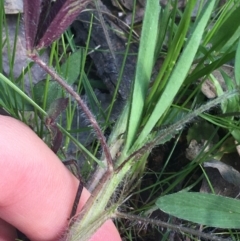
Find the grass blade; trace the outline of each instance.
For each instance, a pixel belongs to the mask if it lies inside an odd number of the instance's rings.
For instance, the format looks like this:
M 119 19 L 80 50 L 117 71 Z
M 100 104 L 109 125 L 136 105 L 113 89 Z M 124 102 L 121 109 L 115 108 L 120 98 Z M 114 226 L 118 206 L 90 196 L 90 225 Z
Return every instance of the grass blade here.
M 236 82 L 239 87 L 240 83 L 240 42 L 239 40 L 238 46 L 236 51 L 235 66 L 237 68 L 234 68 L 235 74 L 235 76 Z
M 13 83 L 12 82 L 12 81 L 7 78 L 2 74 L 0 72 L 0 80 L 1 80 L 8 85 L 17 93 L 29 103 L 35 107 L 39 112 L 45 116 L 46 115 L 48 114 L 40 107 L 29 97 L 22 91 Z
M 133 142 L 135 138 L 137 130 L 139 126 L 141 118 L 146 95 L 154 61 L 154 55 L 157 36 L 158 28 L 158 22 L 160 10 L 159 0 L 153 0 L 151 1 L 147 1 L 145 13 L 140 44 L 136 73 L 131 100 L 131 105 L 129 118 L 127 139 L 126 142 L 126 149 L 129 149 Z
M 165 90 L 159 99 L 153 111 L 136 142 L 136 146 L 141 145 L 149 134 L 159 119 L 170 106 L 175 96 L 179 90 L 182 84 L 185 79 L 190 68 L 201 41 L 204 30 L 211 15 L 215 2 L 216 1 L 209 1 L 206 5 L 202 12 L 201 16 L 199 17 L 199 21 L 196 22 L 192 35 L 189 40 L 179 60 L 170 77 L 166 86 Z

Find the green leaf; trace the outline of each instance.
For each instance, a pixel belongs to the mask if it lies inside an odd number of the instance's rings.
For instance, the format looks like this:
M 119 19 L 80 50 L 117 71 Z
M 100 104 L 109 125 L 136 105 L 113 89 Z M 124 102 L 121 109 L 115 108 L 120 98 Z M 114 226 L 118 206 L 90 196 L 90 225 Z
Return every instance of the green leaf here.
M 127 151 L 132 144 L 135 138 L 136 133 L 139 126 L 142 114 L 145 99 L 147 92 L 153 66 L 154 60 L 154 55 L 158 29 L 158 22 L 160 10 L 159 0 L 150 0 L 152 1 L 147 1 L 144 18 L 138 58 L 136 70 L 136 73 L 131 100 L 130 114 L 128 127 L 128 131 L 126 143 Z
M 235 51 L 231 51 L 233 52 L 227 52 L 222 56 L 218 59 L 207 65 L 206 65 L 201 69 L 195 72 L 194 70 L 193 73 L 188 76 L 186 81 L 189 82 L 191 82 L 195 80 L 205 76 L 209 74 L 215 70 L 216 69 L 220 67 L 227 62 L 232 60 L 235 56 Z M 209 55 L 209 53 L 206 54 Z
M 29 97 L 21 90 L 20 90 L 18 86 L 15 85 L 12 81 L 7 78 L 2 74 L 0 72 L 0 81 L 2 81 L 6 84 L 20 96 L 21 96 L 22 100 L 23 98 L 25 102 L 26 100 L 26 103 L 29 103 L 33 106 L 44 115 L 46 115 L 46 112 Z M 11 98 L 11 94 L 10 97 Z M 9 100 L 11 101 L 11 99 Z
M 47 97 L 46 108 L 48 109 L 53 101 L 61 97 L 62 95 L 62 90 L 58 83 L 54 81 L 49 81 L 49 84 L 47 92 Z M 43 105 L 45 89 L 46 81 L 44 80 L 39 82 L 33 87 L 34 99 L 37 104 L 41 106 Z
M 236 53 L 235 64 L 235 69 L 234 67 L 235 72 L 235 76 L 236 82 L 239 87 L 240 83 L 240 41 L 239 41 Z
M 204 193 L 181 192 L 173 194 L 162 197 L 157 200 L 156 205 L 163 211 L 169 214 L 185 220 L 213 227 L 224 228 L 240 228 L 240 202 L 239 200 L 216 195 Z
M 238 6 L 229 16 L 221 25 L 221 27 L 215 33 L 210 41 L 210 42 L 213 47 L 213 48 L 215 51 L 219 51 L 229 40 L 235 33 L 239 27 L 239 20 L 240 10 L 240 6 Z
M 33 110 L 33 106 L 22 96 L 4 83 L 1 79 L 1 76 L 0 78 L 0 105 L 5 107 L 7 109 L 11 108 L 16 110 L 17 111 L 21 110 L 22 111 L 31 111 Z
M 235 97 L 228 100 L 222 103 L 221 105 L 223 113 L 239 112 L 238 111 L 240 110 L 239 105 L 239 96 L 235 96 Z M 228 90 L 232 90 L 236 88 L 236 84 L 234 80 L 227 75 L 224 71 L 221 71 L 221 73 Z
M 69 85 L 72 85 L 77 79 L 80 74 L 81 66 L 82 53 L 81 49 L 75 52 L 71 55 L 69 57 L 66 61 L 61 67 L 61 72 L 63 76 L 66 80 Z
M 174 27 L 169 28 L 169 26 L 167 31 L 171 32 L 172 37 L 168 37 L 169 39 L 169 44 L 168 48 L 167 55 L 162 65 L 157 77 L 154 81 L 152 88 L 151 88 L 146 100 L 146 108 L 149 108 L 149 104 L 151 107 L 153 102 L 154 103 L 158 101 L 160 95 L 165 87 L 173 68 L 174 68 L 176 62 L 179 57 L 180 52 L 181 52 L 186 41 L 186 34 L 189 33 L 190 26 L 191 20 L 192 12 L 196 3 L 196 0 L 193 0 L 189 2 L 188 3 L 185 10 L 180 22 L 175 33 L 172 28 Z M 160 33 L 162 30 L 162 24 L 160 24 Z M 177 7 L 176 3 L 174 8 L 178 8 Z M 177 9 L 173 9 L 174 13 L 176 10 Z M 175 16 L 173 19 L 176 17 L 175 14 L 172 14 Z M 170 39 L 173 38 L 173 40 Z
M 209 1 L 206 6 L 202 11 L 201 15 L 195 25 L 192 35 L 189 40 L 182 54 L 167 83 L 164 91 L 157 102 L 153 111 L 136 142 L 136 148 L 140 145 L 145 141 L 149 134 L 160 118 L 169 107 L 172 103 L 173 100 L 180 88 L 187 75 L 199 46 L 201 42 L 202 37 L 204 30 L 211 15 L 215 2 L 216 1 Z

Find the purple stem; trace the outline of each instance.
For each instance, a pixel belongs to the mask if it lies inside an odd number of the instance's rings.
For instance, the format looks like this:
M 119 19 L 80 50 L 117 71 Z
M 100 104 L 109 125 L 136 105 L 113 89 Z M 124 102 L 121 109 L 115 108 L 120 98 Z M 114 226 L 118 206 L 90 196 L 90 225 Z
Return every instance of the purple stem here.
M 113 164 L 111 155 L 107 144 L 104 136 L 95 118 L 87 106 L 78 94 L 78 93 L 73 90 L 73 88 L 66 83 L 63 78 L 62 78 L 50 67 L 43 61 L 40 59 L 38 55 L 34 53 L 31 53 L 27 55 L 43 69 L 56 81 L 75 99 L 84 112 L 88 118 L 92 126 L 96 132 L 98 138 L 100 142 L 104 152 L 106 160 L 107 160 L 107 166 L 108 172 L 112 173 L 113 171 Z

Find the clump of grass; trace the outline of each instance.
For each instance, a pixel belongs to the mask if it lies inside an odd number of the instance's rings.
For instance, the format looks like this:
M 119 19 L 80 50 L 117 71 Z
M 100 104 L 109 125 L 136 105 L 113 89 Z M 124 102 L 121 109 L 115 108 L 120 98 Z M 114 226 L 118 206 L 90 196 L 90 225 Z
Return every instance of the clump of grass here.
M 70 38 L 69 45 L 73 53 L 70 57 L 66 50 L 65 41 L 53 43 L 48 64 L 42 61 L 35 51 L 53 42 L 55 38 L 44 33 L 48 28 L 54 30 L 54 19 L 50 19 L 50 25 L 38 26 L 41 30 L 38 37 L 29 24 L 33 20 L 38 23 L 35 18 L 38 14 L 25 0 L 25 10 L 29 7 L 25 14 L 25 22 L 28 56 L 45 70 L 48 76 L 44 84 L 43 94 L 44 98 L 40 101 L 36 99 L 39 89 L 33 86 L 31 97 L 27 96 L 19 84 L 15 84 L 11 76 L 5 76 L 0 73 L 1 85 L 5 91 L 1 93 L 0 105 L 13 116 L 26 121 L 25 117 L 27 110 L 25 106 L 29 106 L 34 115 L 36 130 L 41 137 L 48 135 L 44 126 L 47 117 L 53 119 L 55 130 L 66 135 L 64 146 L 66 149 L 70 139 L 89 156 L 104 166 L 101 177 L 97 184 L 92 186 L 93 194 L 86 204 L 82 212 L 75 217 L 65 240 L 88 240 L 95 231 L 109 218 L 136 220 L 140 222 L 182 231 L 189 234 L 213 240 L 222 240 L 220 238 L 188 228 L 184 228 L 176 225 L 146 218 L 152 211 L 160 208 L 165 209 L 161 196 L 173 193 L 178 183 L 184 180 L 199 167 L 207 156 L 217 150 L 218 146 L 205 153 L 201 152 L 194 162 L 189 163 L 178 172 L 167 174 L 167 168 L 171 160 L 166 161 L 162 170 L 157 174 L 157 182 L 148 188 L 151 193 L 149 200 L 143 207 L 135 206 L 140 210 L 134 210 L 134 214 L 127 214 L 120 211 L 122 205 L 130 194 L 131 186 L 144 175 L 148 157 L 154 147 L 165 143 L 181 133 L 187 126 L 198 118 L 202 118 L 217 127 L 224 129 L 238 141 L 239 137 L 239 129 L 237 121 L 233 123 L 234 117 L 217 118 L 206 112 L 218 105 L 218 110 L 224 113 L 239 111 L 239 83 L 240 79 L 237 67 L 239 63 L 239 25 L 237 19 L 240 10 L 240 6 L 232 0 L 227 2 L 218 9 L 217 1 L 210 1 L 199 6 L 198 13 L 192 22 L 192 14 L 197 2 L 196 0 L 188 1 L 185 10 L 181 13 L 177 8 L 176 3 L 169 2 L 165 8 L 161 8 L 158 0 L 147 1 L 142 29 L 137 61 L 135 78 L 132 84 L 131 95 L 118 119 L 107 142 L 100 126 L 92 113 L 78 94 L 83 86 L 91 101 L 95 98 L 84 71 L 88 49 L 88 43 L 85 49 L 78 50 Z M 102 149 L 102 154 L 100 158 L 91 153 L 74 138 L 69 131 L 77 104 L 81 107 L 88 119 Z M 208 101 L 204 100 L 200 90 L 200 84 L 196 82 L 198 78 L 205 78 L 226 62 L 231 60 L 236 56 L 235 82 L 222 74 L 228 87 L 226 92 L 215 82 L 218 97 L 214 100 Z M 49 80 L 56 80 L 62 86 L 52 99 L 69 98 L 71 104 L 67 108 L 67 122 L 66 129 L 62 127 L 56 118 L 51 117 L 48 102 L 52 94 L 50 90 L 55 84 Z M 153 69 L 158 58 L 164 58 L 163 63 L 155 79 L 151 80 Z M 79 61 L 79 69 L 74 73 L 70 70 L 72 59 Z M 71 86 L 76 80 L 74 76 L 79 76 L 77 92 Z M 132 230 L 125 229 L 124 235 L 128 236 L 130 240 Z M 132 24 L 127 45 L 130 46 L 133 28 Z M 5 22 L 5 17 L 2 10 L 0 28 Z M 180 203 L 177 210 L 186 209 L 186 204 Z M 194 222 L 209 225 L 203 218 Z M 67 21 L 63 27 L 56 35 L 60 35 L 67 26 Z M 195 184 L 185 185 L 184 189 L 190 190 Z M 70 16 L 60 10 L 57 16 Z M 64 66 L 59 65 L 62 59 L 67 59 Z M 199 202 L 204 199 L 205 195 L 198 195 Z M 194 203 L 190 196 L 186 196 L 190 203 Z M 206 205 L 201 208 L 206 211 L 210 211 Z M 5 44 L 0 37 L 0 47 Z M 172 200 L 173 204 L 178 198 L 178 194 Z M 60 43 L 63 50 L 60 55 L 59 50 Z M 180 22 L 175 21 L 180 15 Z M 214 196 L 210 196 L 209 203 L 212 197 L 221 200 Z M 137 193 L 143 192 L 140 187 Z M 56 63 L 53 70 L 52 63 Z M 183 215 L 180 211 L 180 216 L 184 219 Z M 37 4 L 41 1 L 32 1 Z M 43 41 L 46 37 L 49 42 Z M 229 201 L 223 200 L 226 205 Z M 144 217 L 139 216 L 140 211 Z M 72 5 L 75 1 L 69 1 Z M 0 67 L 2 73 L 2 61 Z M 169 214 L 175 214 L 168 210 Z M 194 211 L 188 210 L 188 214 Z M 229 230 L 229 236 L 233 236 Z M 27 71 L 32 67 L 28 66 Z

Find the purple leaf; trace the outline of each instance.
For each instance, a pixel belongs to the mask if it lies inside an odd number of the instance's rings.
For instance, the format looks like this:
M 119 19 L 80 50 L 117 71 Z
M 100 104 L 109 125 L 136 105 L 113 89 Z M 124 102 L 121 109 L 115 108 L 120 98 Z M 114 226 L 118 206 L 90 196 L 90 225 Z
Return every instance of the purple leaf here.
M 60 36 L 75 19 L 77 16 L 91 0 L 58 0 L 49 8 L 47 8 L 47 5 L 44 5 L 44 9 L 41 13 L 40 19 L 41 19 L 35 44 L 36 45 L 36 49 L 40 49 L 48 46 Z M 47 10 L 47 13 L 44 12 Z
M 45 122 L 46 126 L 48 129 L 50 133 L 51 137 L 51 150 L 55 153 L 57 153 L 61 145 L 62 141 L 62 134 L 58 127 L 56 123 L 51 120 L 50 118 L 46 118 Z
M 42 0 L 24 0 L 24 23 L 25 29 L 26 47 L 27 51 L 32 51 L 34 47 L 35 37 L 37 32 L 39 20 L 40 12 L 41 12 Z
M 40 16 L 40 20 L 39 22 L 37 35 L 35 41 L 35 45 L 37 46 L 39 42 L 39 41 L 44 35 L 48 29 L 51 23 L 60 10 L 62 6 L 66 0 L 58 0 L 53 2 L 52 0 L 45 0 L 44 4 L 42 6 L 42 10 Z
M 46 22 L 50 13 L 52 7 L 54 3 L 52 0 L 43 0 L 41 7 L 41 14 L 40 14 L 38 26 L 37 31 L 35 38 L 35 43 L 34 41 L 35 46 L 36 46 L 39 39 L 39 35 L 45 31 L 46 31 Z
M 49 128 L 51 131 L 52 136 L 53 140 L 52 138 L 51 150 L 55 153 L 57 153 L 60 147 L 61 147 L 62 139 L 62 134 L 61 132 L 55 123 L 54 124 L 49 127 Z

